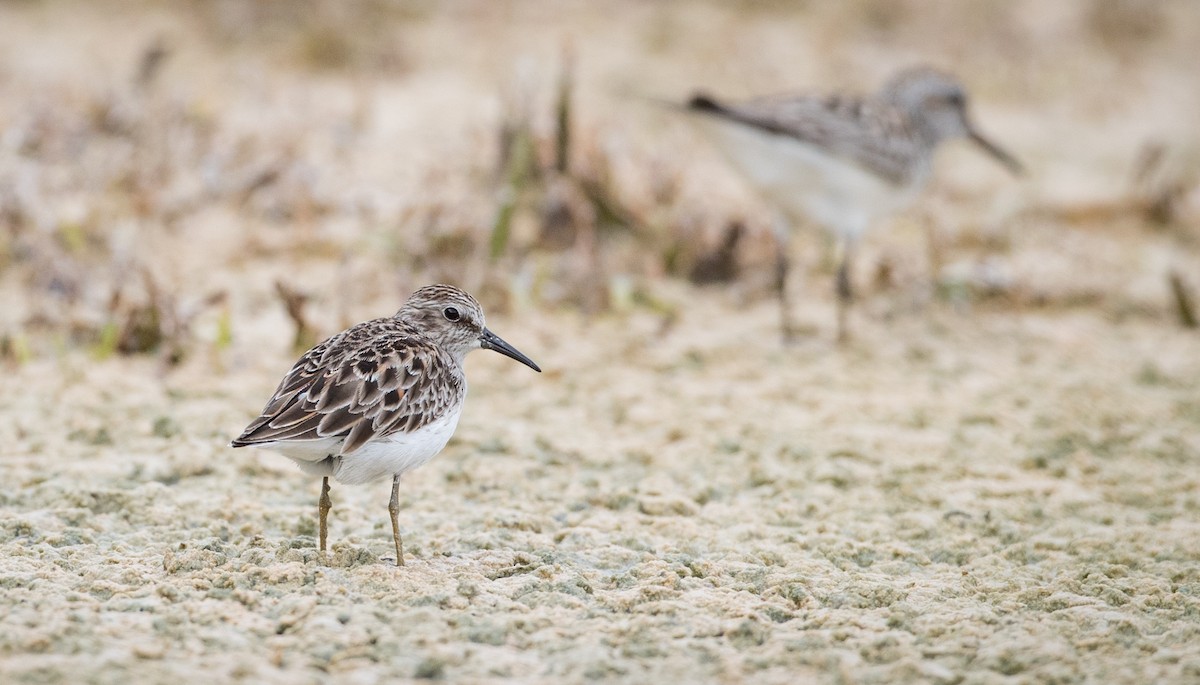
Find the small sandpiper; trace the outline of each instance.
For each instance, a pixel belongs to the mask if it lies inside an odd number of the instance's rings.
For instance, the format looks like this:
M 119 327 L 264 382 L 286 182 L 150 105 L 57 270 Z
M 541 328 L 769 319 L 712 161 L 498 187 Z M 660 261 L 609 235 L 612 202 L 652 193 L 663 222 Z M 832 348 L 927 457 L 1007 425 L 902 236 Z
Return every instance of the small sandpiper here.
M 428 462 L 444 448 L 459 422 L 467 390 L 462 361 L 472 349 L 492 349 L 541 372 L 537 364 L 486 328 L 481 306 L 470 294 L 450 285 L 429 285 L 414 292 L 394 316 L 362 322 L 318 344 L 302 356 L 284 378 L 262 412 L 230 446 L 254 446 L 277 451 L 296 462 L 305 472 L 323 477 L 319 506 L 319 543 L 322 554 L 326 549 L 330 477 L 343 484 L 361 484 L 392 476 L 392 489 L 389 508 L 398 567 L 405 565 L 398 523 L 400 476 Z
M 967 137 L 1017 175 L 1022 169 L 1015 158 L 980 133 L 967 114 L 967 92 L 954 76 L 924 66 L 899 73 L 873 95 L 864 97 L 841 94 L 826 96 L 786 95 L 760 98 L 741 103 L 723 103 L 705 94 L 693 95 L 686 109 L 703 114 L 717 124 L 715 140 L 745 176 L 780 210 L 776 234 L 779 245 L 776 280 L 781 302 L 784 337 L 788 339 L 792 330 L 786 292 L 790 222 L 810 219 L 828 228 L 840 241 L 841 257 L 836 276 L 839 341 L 847 338 L 847 311 L 853 295 L 849 268 L 856 244 L 872 223 L 909 205 L 928 181 L 934 152 L 942 141 Z

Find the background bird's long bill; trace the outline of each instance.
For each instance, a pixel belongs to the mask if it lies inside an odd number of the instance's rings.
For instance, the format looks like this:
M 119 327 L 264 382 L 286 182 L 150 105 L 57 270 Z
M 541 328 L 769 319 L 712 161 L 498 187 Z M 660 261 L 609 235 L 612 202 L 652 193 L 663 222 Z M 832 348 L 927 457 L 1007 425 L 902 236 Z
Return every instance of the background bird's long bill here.
M 522 363 L 540 373 L 541 371 L 540 367 L 529 358 L 514 347 L 486 328 L 480 338 L 481 348 L 493 350 Z
M 1011 155 L 977 131 L 973 129 L 969 131 L 969 138 L 984 150 L 995 158 L 1013 173 L 1018 175 L 1024 172 L 1023 166 Z

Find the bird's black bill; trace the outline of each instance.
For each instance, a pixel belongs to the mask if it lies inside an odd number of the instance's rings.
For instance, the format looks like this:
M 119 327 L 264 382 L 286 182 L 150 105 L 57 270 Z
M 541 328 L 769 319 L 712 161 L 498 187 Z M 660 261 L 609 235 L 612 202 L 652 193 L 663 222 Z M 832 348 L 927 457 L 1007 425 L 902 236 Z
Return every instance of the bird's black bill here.
M 540 373 L 541 369 L 538 365 L 511 345 L 489 330 L 485 329 L 480 337 L 480 341 L 482 349 L 492 350 L 511 358 L 522 363 Z
M 1023 166 L 1011 155 L 1006 151 L 985 137 L 977 131 L 972 129 L 968 135 L 971 140 L 996 159 L 1007 168 L 1015 175 L 1021 175 L 1025 172 Z

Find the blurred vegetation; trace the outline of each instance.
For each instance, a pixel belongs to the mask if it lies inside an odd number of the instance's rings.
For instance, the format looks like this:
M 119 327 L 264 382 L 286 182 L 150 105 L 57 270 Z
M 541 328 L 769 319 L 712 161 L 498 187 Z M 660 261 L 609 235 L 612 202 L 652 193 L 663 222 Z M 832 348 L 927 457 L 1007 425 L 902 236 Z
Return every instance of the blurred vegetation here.
M 291 0 L 284 2 L 269 0 L 194 0 L 185 4 L 198 26 L 214 41 L 244 48 L 274 50 L 296 66 L 317 70 L 342 70 L 369 69 L 378 73 L 399 73 L 406 69 L 404 46 L 398 39 L 395 29 L 424 18 L 436 9 L 438 4 L 432 0 L 355 0 L 349 3 L 326 0 Z
M 275 130 L 269 121 L 236 125 L 211 104 L 200 87 L 173 79 L 170 66 L 184 48 L 167 31 L 146 42 L 124 76 L 105 82 L 22 83 L 20 74 L 6 73 L 0 87 L 9 103 L 0 113 L 0 277 L 28 298 L 27 315 L 0 328 L 0 358 L 19 363 L 38 349 L 80 347 L 99 355 L 153 354 L 175 365 L 198 345 L 224 350 L 236 336 L 226 289 L 182 282 L 156 259 L 153 250 L 187 251 L 198 238 L 187 231 L 194 217 L 218 209 L 245 228 L 233 259 L 245 269 L 258 262 L 314 259 L 339 264 L 351 286 L 403 274 L 400 281 L 452 280 L 479 291 L 488 309 L 501 310 L 521 302 L 572 307 L 590 314 L 646 307 L 670 320 L 674 310 L 652 287 L 664 277 L 700 284 L 736 284 L 745 294 L 767 296 L 774 247 L 766 226 L 738 210 L 695 206 L 684 190 L 689 169 L 660 151 L 619 149 L 611 143 L 617 127 L 638 125 L 587 111 L 580 56 L 568 40 L 562 47 L 551 80 L 519 74 L 495 87 L 502 106 L 489 143 L 464 167 L 430 167 L 425 185 L 394 222 L 374 208 L 342 197 L 328 178 L 352 173 L 349 153 L 373 122 L 367 97 L 328 137 L 342 147 L 322 160 L 342 165 L 316 174 L 305 132 Z M 406 78 L 422 66 L 412 35 L 439 12 L 467 11 L 468 6 L 421 1 L 223 0 L 145 6 L 182 14 L 199 37 L 236 61 L 246 54 L 265 55 L 279 72 L 358 82 Z M 1139 158 L 1130 160 L 1128 192 L 1103 203 L 1029 207 L 1015 221 L 1136 226 L 1136 230 L 1174 232 L 1181 247 L 1194 246 L 1197 234 L 1187 204 L 1200 183 L 1195 163 L 1167 164 L 1174 153 L 1165 142 L 1145 141 Z M 1011 226 L 999 231 L 941 231 L 931 228 L 928 259 L 935 293 L 948 301 L 1002 303 L 1008 306 L 1096 306 L 1106 294 L 1075 291 L 1062 297 L 1027 287 L 993 266 L 1012 252 Z M 933 27 L 957 25 L 996 40 L 1018 40 L 1016 11 L 1008 3 L 979 0 L 958 4 L 857 0 L 844 4 L 740 2 L 751 13 L 813 12 L 833 24 L 889 35 L 917 30 L 918 17 Z M 1171 30 L 1173 5 L 1137 0 L 1086 2 L 1081 29 L 1102 49 L 1126 55 L 1147 50 Z M 295 328 L 294 345 L 306 346 L 317 336 L 302 276 L 291 272 L 274 281 L 271 305 L 287 313 Z M 1164 273 L 1162 314 L 1194 327 L 1195 274 Z M 872 282 L 878 291 L 904 286 L 893 262 L 880 259 Z M 674 45 L 666 21 L 646 34 L 647 50 L 664 57 Z M 444 192 L 447 174 L 469 174 L 484 170 Z M 502 4 L 494 21 L 504 21 L 513 4 Z

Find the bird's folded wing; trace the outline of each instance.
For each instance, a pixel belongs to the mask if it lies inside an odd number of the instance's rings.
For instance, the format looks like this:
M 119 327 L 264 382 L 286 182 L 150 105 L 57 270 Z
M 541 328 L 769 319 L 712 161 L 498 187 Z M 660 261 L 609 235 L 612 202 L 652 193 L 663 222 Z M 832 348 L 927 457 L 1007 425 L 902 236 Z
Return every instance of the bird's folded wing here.
M 258 419 L 251 423 L 233 445 L 240 446 L 283 441 L 315 440 L 336 437 L 346 438 L 339 453 L 349 455 L 373 439 L 420 428 L 435 418 L 452 399 L 447 393 L 438 391 L 439 384 L 430 381 L 449 372 L 446 361 L 429 342 L 414 338 L 402 338 L 338 353 L 336 337 L 314 348 L 302 357 L 283 380 Z
M 689 109 L 771 133 L 795 139 L 831 155 L 848 159 L 895 183 L 904 183 L 911 170 L 911 158 L 918 151 L 909 126 L 898 113 L 863 98 L 840 96 L 822 98 L 804 95 L 769 96 L 740 103 L 724 103 L 704 94 L 696 94 L 688 103 Z

